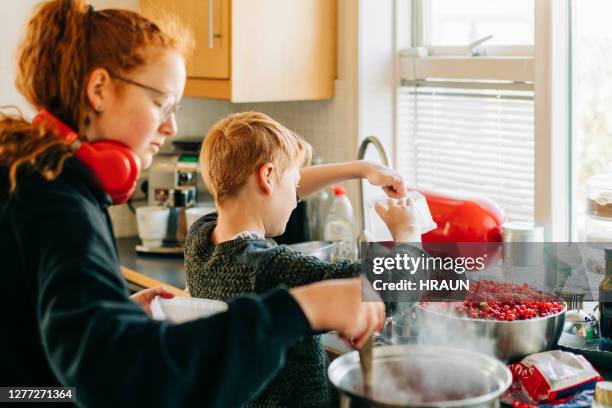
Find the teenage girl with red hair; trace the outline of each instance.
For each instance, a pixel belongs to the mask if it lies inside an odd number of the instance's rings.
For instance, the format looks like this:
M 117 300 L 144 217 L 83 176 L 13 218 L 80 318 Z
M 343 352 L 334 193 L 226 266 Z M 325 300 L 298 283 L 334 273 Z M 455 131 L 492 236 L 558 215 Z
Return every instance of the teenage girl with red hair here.
M 361 344 L 384 317 L 381 304 L 360 302 L 360 282 L 355 279 L 321 283 L 290 290 L 279 288 L 259 297 L 241 297 L 230 303 L 228 312 L 179 325 L 151 320 L 144 311 L 153 295 L 166 293 L 160 288 L 129 297 L 121 272 L 107 207 L 130 198 L 139 169 L 146 168 L 163 143 L 177 132 L 174 114 L 182 95 L 186 76 L 184 59 L 193 43 L 188 33 L 171 19 L 157 25 L 135 12 L 123 10 L 94 10 L 80 0 L 55 0 L 40 4 L 29 22 L 18 53 L 17 87 L 38 113 L 31 122 L 5 109 L 0 114 L 0 256 L 2 260 L 0 310 L 4 310 L 0 331 L 0 386 L 75 386 L 78 404 L 87 407 L 138 406 L 240 406 L 255 398 L 283 364 L 285 350 L 313 330 L 337 330 Z

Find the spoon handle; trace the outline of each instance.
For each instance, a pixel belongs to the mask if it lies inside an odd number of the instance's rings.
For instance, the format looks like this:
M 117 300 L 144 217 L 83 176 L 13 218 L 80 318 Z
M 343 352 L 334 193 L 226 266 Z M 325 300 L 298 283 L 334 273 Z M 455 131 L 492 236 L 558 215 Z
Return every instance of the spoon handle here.
M 364 392 L 366 396 L 370 396 L 372 389 L 372 371 L 373 359 L 372 355 L 373 343 L 373 338 L 371 335 L 366 342 L 360 350 L 359 349 L 360 363 L 362 373 Z

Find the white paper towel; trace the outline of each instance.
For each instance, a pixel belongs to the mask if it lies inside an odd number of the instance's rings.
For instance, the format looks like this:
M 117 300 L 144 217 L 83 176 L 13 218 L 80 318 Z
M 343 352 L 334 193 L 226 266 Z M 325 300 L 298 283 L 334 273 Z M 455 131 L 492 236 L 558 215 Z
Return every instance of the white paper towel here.
M 366 224 L 365 229 L 365 235 L 367 240 L 372 242 L 379 241 L 388 241 L 392 240 L 391 234 L 387 227 L 377 213 L 374 207 L 376 202 L 386 203 L 389 198 L 385 196 L 378 196 L 366 201 L 365 207 L 366 215 L 365 220 Z M 418 217 L 418 221 L 421 229 L 421 233 L 424 234 L 437 228 L 437 224 L 433 220 L 425 196 L 417 191 L 409 191 L 407 196 L 413 200 Z

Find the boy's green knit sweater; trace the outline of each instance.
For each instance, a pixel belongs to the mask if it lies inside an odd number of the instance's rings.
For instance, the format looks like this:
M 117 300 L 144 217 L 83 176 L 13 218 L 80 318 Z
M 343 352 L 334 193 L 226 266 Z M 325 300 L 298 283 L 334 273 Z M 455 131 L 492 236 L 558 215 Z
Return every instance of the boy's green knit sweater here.
M 190 229 L 185 244 L 185 260 L 188 286 L 191 296 L 222 300 L 226 301 L 234 297 L 249 293 L 262 293 L 281 284 L 294 287 L 326 279 L 357 276 L 361 269 L 361 264 L 344 260 L 340 260 L 333 263 L 321 261 L 311 256 L 306 256 L 283 245 L 277 245 L 272 239 L 265 239 L 254 234 L 242 234 L 238 238 L 216 245 L 211 242 L 211 235 L 216 225 L 216 215 L 208 215 L 196 221 Z M 308 336 L 288 351 L 286 365 L 268 386 L 249 406 L 256 407 L 328 407 L 331 402 L 331 391 L 326 374 L 326 356 L 322 346 L 320 336 Z M 220 367 L 218 375 L 222 375 L 224 367 Z

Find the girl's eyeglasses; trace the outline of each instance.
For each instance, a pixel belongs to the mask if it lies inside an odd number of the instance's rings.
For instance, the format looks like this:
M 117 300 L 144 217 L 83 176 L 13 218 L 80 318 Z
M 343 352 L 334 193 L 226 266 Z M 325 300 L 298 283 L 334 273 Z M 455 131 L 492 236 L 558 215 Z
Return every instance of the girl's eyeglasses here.
M 167 121 L 171 115 L 177 112 L 180 108 L 180 104 L 173 102 L 174 98 L 166 92 L 150 86 L 141 83 L 115 74 L 110 72 L 111 77 L 121 81 L 141 88 L 155 93 L 163 96 L 166 101 L 161 105 L 160 109 L 161 113 L 160 118 L 162 123 Z

